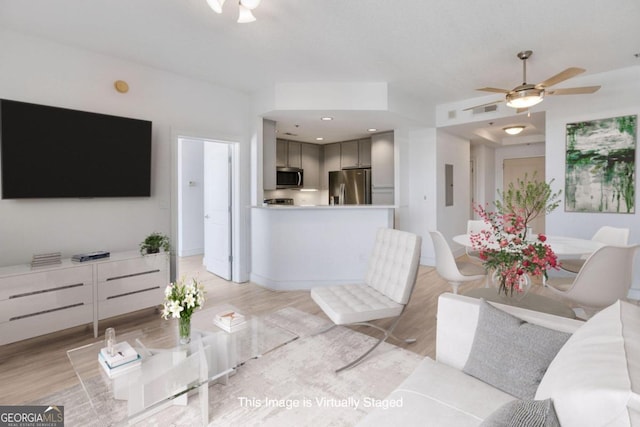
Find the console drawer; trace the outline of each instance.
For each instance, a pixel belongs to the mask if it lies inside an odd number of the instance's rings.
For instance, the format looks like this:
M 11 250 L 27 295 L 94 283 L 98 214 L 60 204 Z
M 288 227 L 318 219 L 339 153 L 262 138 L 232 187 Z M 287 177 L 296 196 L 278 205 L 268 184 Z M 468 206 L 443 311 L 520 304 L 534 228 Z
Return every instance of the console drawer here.
M 72 286 L 79 285 L 92 285 L 93 281 L 93 271 L 92 266 L 88 265 L 37 272 L 39 271 L 33 271 L 27 274 L 7 276 L 0 278 L 0 300 L 16 299 L 27 295 L 40 293 L 47 294 Z
M 75 285 L 53 292 L 36 293 L 6 300 L 0 302 L 0 322 L 13 322 L 22 319 L 33 317 L 40 317 L 45 314 L 58 313 L 62 316 L 65 315 L 64 311 L 75 307 L 93 305 L 93 286 L 89 284 L 87 285 Z

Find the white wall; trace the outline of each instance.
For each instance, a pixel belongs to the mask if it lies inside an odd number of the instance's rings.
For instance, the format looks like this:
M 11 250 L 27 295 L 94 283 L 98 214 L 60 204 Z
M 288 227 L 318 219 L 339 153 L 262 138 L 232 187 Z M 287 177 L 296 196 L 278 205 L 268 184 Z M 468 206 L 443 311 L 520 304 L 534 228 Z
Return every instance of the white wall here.
M 241 150 L 241 166 L 245 174 L 249 173 L 248 127 L 249 101 L 246 95 L 236 91 L 185 78 L 131 62 L 53 43 L 3 30 L 0 34 L 0 97 L 9 99 L 137 118 L 153 121 L 152 144 L 152 185 L 150 198 L 110 199 L 1 200 L 0 208 L 0 266 L 29 262 L 34 253 L 61 251 L 65 257 L 78 253 L 101 249 L 115 251 L 136 249 L 145 236 L 154 230 L 175 235 L 172 216 L 172 163 L 178 160 L 172 158 L 171 141 L 176 129 L 193 131 L 213 138 L 238 140 L 248 148 Z M 122 95 L 114 90 L 113 82 L 119 79 L 128 81 L 130 92 Z M 242 183 L 248 195 L 249 178 L 243 178 Z
M 429 231 L 437 228 L 437 208 L 436 174 L 437 170 L 436 145 L 436 132 L 435 128 L 406 131 L 395 130 L 395 142 L 406 140 L 405 148 L 400 152 L 399 167 L 397 171 L 403 178 L 396 187 L 397 191 L 396 199 L 399 203 L 396 227 L 422 236 L 421 265 L 435 265 L 435 256 L 429 233 Z
M 470 211 L 470 142 L 442 131 L 437 131 L 437 163 L 436 167 L 437 215 L 437 228 L 447 239 L 455 254 L 461 256 L 464 252 L 463 248 L 452 244 L 451 238 L 456 235 L 465 233 Z M 445 164 L 453 165 L 453 190 L 454 197 L 452 206 L 445 206 Z
M 470 190 L 476 192 L 475 201 L 476 205 L 482 205 L 491 204 L 495 199 L 496 194 L 494 172 L 496 170 L 495 149 L 484 145 L 475 145 L 471 147 L 471 157 L 475 163 L 475 177 L 476 175 L 475 189 Z M 473 217 L 478 217 L 475 213 Z
M 188 256 L 204 254 L 204 222 L 203 218 L 204 210 L 204 144 L 202 140 L 184 139 L 180 138 L 178 142 L 178 210 L 178 256 Z
M 547 102 L 546 125 L 546 171 L 547 179 L 555 178 L 557 185 L 564 190 L 565 180 L 566 124 L 582 121 L 627 115 L 636 115 L 640 113 L 640 67 L 632 67 L 612 72 L 595 75 L 571 82 L 578 86 L 599 84 L 603 87 L 595 94 L 576 97 L 554 97 L 553 102 Z M 640 162 L 636 153 L 636 191 L 635 214 L 588 213 L 566 212 L 562 205 L 546 218 L 546 229 L 549 234 L 559 234 L 586 238 L 590 238 L 599 227 L 606 225 L 617 227 L 626 227 L 630 229 L 629 243 L 640 243 L 640 207 L 637 195 L 640 182 L 639 173 Z M 636 254 L 633 288 L 629 296 L 640 300 L 640 255 Z

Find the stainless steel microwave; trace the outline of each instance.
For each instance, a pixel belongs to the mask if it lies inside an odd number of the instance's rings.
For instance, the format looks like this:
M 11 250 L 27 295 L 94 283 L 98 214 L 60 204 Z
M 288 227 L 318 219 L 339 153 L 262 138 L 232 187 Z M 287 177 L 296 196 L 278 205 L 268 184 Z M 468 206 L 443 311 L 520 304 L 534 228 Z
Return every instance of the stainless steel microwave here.
M 276 180 L 276 187 L 280 189 L 291 188 L 303 188 L 304 181 L 303 180 L 304 172 L 303 174 L 303 169 L 297 168 L 277 167 L 276 172 L 277 173 Z

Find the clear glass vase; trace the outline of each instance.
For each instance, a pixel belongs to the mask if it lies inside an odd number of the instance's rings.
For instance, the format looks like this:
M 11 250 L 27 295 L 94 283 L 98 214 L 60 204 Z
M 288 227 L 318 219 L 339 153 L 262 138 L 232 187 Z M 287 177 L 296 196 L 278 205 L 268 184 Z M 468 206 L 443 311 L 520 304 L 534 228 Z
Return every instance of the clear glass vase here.
M 518 276 L 518 279 L 514 286 L 508 288 L 505 281 L 499 270 L 494 270 L 491 277 L 491 281 L 498 290 L 498 294 L 504 293 L 506 295 L 520 300 L 524 298 L 530 290 L 532 283 L 530 276 L 525 273 Z
M 188 344 L 191 339 L 191 326 L 190 317 L 180 317 L 179 320 L 178 330 L 179 336 L 179 340 L 180 344 Z

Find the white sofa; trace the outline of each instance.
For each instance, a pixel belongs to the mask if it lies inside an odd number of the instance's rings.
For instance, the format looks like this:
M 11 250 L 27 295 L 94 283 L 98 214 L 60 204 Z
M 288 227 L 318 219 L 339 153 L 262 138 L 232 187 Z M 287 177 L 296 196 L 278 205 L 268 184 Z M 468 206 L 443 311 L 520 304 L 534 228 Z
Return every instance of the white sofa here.
M 563 427 L 612 426 L 640 426 L 640 307 L 619 302 L 584 322 L 499 304 L 492 305 L 530 323 L 572 334 L 550 364 L 537 389 L 535 400 L 552 399 L 558 419 Z M 478 426 L 491 414 L 514 397 L 488 384 L 466 374 L 462 371 L 469 356 L 478 322 L 480 300 L 446 293 L 440 296 L 437 315 L 437 347 L 436 362 L 427 357 L 406 380 L 388 396 L 389 409 L 377 408 L 360 422 L 358 426 Z

